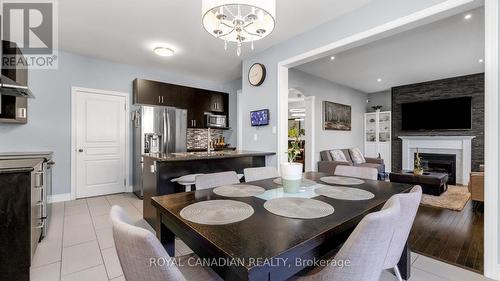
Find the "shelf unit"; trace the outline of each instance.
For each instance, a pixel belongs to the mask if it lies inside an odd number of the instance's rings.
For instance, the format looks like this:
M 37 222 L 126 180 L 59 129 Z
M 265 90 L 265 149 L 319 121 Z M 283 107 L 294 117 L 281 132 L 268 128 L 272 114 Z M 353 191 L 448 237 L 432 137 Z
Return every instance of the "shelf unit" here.
M 364 128 L 364 153 L 366 157 L 372 157 L 376 158 L 380 154 L 381 158 L 384 159 L 386 172 L 390 172 L 391 168 L 391 111 L 375 111 L 377 112 L 365 113 Z

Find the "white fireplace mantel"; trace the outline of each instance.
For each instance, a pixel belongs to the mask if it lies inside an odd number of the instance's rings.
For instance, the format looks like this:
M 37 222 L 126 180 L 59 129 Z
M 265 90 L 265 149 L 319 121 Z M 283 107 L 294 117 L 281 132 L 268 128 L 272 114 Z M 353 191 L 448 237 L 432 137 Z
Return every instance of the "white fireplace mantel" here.
M 469 176 L 471 171 L 472 143 L 471 145 L 472 140 L 476 136 L 399 136 L 403 143 L 402 148 L 402 168 L 406 170 L 412 170 L 414 166 L 414 154 L 418 148 L 419 152 L 424 153 L 451 154 L 455 154 L 457 159 L 456 168 L 456 178 L 457 184 L 467 185 L 469 181 Z

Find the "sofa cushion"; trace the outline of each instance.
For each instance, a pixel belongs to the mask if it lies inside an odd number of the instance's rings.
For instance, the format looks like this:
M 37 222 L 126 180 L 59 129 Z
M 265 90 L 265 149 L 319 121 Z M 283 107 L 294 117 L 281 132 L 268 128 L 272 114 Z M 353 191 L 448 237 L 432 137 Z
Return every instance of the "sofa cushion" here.
M 356 165 L 362 164 L 367 162 L 366 161 L 364 157 L 362 152 L 357 148 L 352 148 L 348 150 L 352 159 L 352 162 Z
M 343 151 L 339 150 L 340 149 L 336 149 L 334 150 L 330 150 L 330 154 L 334 162 L 335 161 L 348 162 L 346 157 Z

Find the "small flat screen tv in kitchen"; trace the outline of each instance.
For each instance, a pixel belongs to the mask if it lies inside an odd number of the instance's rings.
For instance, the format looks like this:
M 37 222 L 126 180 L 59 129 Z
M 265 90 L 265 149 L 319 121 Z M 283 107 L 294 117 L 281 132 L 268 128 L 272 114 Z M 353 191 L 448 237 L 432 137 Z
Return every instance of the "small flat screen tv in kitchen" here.
M 407 131 L 441 130 L 470 130 L 472 122 L 472 114 L 471 97 L 459 97 L 461 98 L 456 98 L 433 100 L 409 103 L 404 103 L 401 105 L 402 123 L 402 130 Z
M 251 125 L 254 126 L 262 126 L 269 125 L 269 110 L 267 109 L 262 109 L 264 110 L 260 110 L 252 111 L 250 113 L 251 121 Z

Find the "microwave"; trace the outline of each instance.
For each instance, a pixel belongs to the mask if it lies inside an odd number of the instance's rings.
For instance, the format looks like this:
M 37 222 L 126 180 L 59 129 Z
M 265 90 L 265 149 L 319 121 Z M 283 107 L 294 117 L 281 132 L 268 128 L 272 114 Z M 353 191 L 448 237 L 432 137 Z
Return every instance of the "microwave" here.
M 227 116 L 225 115 L 205 114 L 206 120 L 206 127 L 209 128 L 214 128 L 212 127 L 219 128 L 226 128 Z

